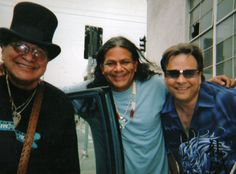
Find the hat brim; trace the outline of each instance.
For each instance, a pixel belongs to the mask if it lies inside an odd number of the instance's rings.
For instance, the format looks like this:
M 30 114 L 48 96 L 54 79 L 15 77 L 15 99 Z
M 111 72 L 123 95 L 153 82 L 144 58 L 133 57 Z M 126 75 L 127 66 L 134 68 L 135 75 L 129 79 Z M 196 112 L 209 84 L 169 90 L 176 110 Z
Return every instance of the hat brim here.
M 28 36 L 25 36 L 14 31 L 6 28 L 0 28 L 0 44 L 8 43 L 11 39 L 15 38 L 19 39 L 18 38 L 31 43 L 38 45 L 40 47 L 41 47 L 47 51 L 48 59 L 49 61 L 53 59 L 60 54 L 61 50 L 61 49 L 58 45 L 51 43 L 44 42 L 36 40 L 33 40 L 29 38 L 26 37 Z

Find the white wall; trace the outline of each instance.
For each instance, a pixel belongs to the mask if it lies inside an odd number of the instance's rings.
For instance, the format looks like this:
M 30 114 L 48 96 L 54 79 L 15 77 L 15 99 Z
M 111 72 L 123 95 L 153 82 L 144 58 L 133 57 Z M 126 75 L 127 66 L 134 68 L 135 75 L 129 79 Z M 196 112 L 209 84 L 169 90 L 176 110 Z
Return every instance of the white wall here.
M 50 62 L 44 77 L 45 80 L 60 88 L 69 87 L 83 81 L 83 77 L 86 73 L 87 60 L 83 58 L 84 48 L 84 41 L 85 25 L 89 25 L 101 27 L 103 28 L 103 42 L 113 36 L 120 35 L 126 36 L 138 45 L 139 43 L 139 38 L 146 35 L 146 0 L 85 0 L 30 0 L 39 3 L 47 7 L 53 11 L 58 18 L 59 23 L 53 42 L 58 44 L 61 46 L 62 50 L 61 54 L 55 59 Z M 0 27 L 9 27 L 12 16 L 12 11 L 13 5 L 21 0 L 16 1 L 14 0 L 0 0 Z
M 187 0 L 147 0 L 147 57 L 152 60 L 159 64 L 160 62 L 161 56 L 165 49 L 176 43 L 183 42 L 187 41 L 187 29 L 186 31 L 187 25 L 187 18 L 188 16 L 186 10 L 186 4 Z

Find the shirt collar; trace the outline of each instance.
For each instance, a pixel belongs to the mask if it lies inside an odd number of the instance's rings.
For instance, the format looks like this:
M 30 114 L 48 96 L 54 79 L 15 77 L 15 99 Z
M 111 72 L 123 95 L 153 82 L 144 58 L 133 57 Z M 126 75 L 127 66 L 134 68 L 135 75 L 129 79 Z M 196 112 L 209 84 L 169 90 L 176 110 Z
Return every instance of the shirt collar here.
M 214 107 L 214 102 L 215 104 L 214 97 L 211 92 L 211 90 L 208 86 L 208 85 L 206 84 L 210 82 L 202 82 L 200 86 L 200 90 L 196 108 L 209 108 Z M 166 101 L 163 108 L 162 109 L 161 113 L 163 114 L 166 113 L 173 112 L 175 111 L 174 104 L 174 99 L 169 92 L 166 98 Z

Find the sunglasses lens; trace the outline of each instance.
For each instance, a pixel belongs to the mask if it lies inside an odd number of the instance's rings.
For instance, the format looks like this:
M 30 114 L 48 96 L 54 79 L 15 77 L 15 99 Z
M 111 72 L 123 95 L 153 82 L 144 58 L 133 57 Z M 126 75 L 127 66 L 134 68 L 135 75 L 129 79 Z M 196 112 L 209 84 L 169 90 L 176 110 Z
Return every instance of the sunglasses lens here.
M 166 73 L 167 76 L 173 78 L 178 78 L 180 74 L 181 73 L 177 70 L 167 70 Z
M 183 76 L 186 78 L 191 78 L 195 76 L 195 74 L 199 71 L 195 70 L 184 70 L 183 72 Z
M 194 70 L 196 69 L 192 70 L 167 70 L 166 72 L 166 76 L 172 78 L 177 78 L 181 75 L 179 74 L 184 74 L 182 75 L 186 78 L 191 78 L 195 76 L 196 74 L 197 72 L 198 74 L 198 70 Z
M 19 42 L 17 42 L 13 44 L 12 45 L 16 52 L 21 54 L 25 54 L 29 52 L 29 48 L 26 44 Z
M 32 52 L 33 57 L 41 60 L 45 60 L 47 56 L 46 51 L 45 53 L 42 49 L 38 48 L 30 48 L 30 46 L 29 46 L 23 42 L 15 42 L 11 44 L 11 45 L 15 51 L 19 54 L 23 54 L 21 55 L 28 54 L 30 52 Z

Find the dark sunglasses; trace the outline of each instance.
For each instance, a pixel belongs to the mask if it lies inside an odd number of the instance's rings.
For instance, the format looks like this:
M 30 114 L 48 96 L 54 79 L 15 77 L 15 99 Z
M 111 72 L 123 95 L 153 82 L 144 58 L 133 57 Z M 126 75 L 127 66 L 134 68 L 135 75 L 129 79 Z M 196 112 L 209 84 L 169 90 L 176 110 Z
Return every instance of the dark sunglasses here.
M 191 78 L 195 76 L 195 75 L 199 73 L 199 70 L 195 69 L 189 69 L 185 70 L 166 70 L 165 74 L 167 77 L 174 78 L 178 78 L 181 74 L 186 78 Z
M 32 54 L 33 58 L 37 59 L 38 60 L 43 60 L 47 59 L 47 55 L 45 51 L 40 48 L 36 47 L 34 48 L 30 47 L 27 43 L 22 41 L 17 41 L 19 42 L 13 42 L 8 45 L 11 45 L 16 52 L 21 55 L 25 55 L 29 53 L 30 51 Z

